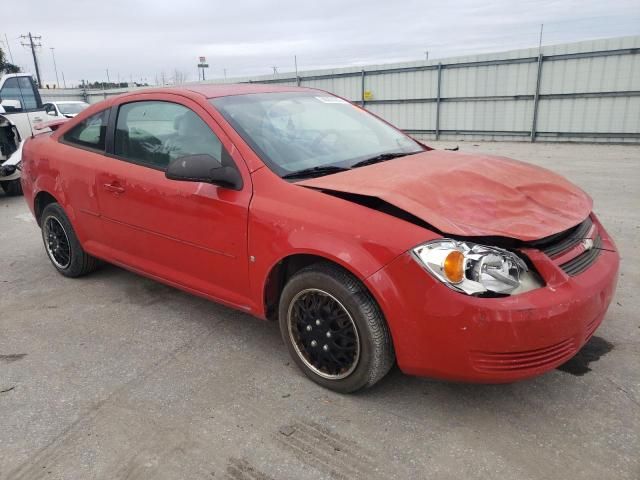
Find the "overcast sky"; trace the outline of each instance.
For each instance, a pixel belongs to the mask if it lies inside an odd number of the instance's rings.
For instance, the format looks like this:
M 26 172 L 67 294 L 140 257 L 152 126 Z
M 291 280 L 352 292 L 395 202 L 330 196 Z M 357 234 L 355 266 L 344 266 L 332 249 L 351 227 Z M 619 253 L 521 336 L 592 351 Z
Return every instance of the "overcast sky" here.
M 177 68 L 190 80 L 197 80 L 196 64 L 199 56 L 206 56 L 209 64 L 208 78 L 222 78 L 226 68 L 228 77 L 272 73 L 272 66 L 277 66 L 279 72 L 293 71 L 293 56 L 297 54 L 299 70 L 423 59 L 428 49 L 430 59 L 450 56 L 537 46 L 540 24 L 544 23 L 543 45 L 598 38 L 640 34 L 640 0 L 492 0 L 481 1 L 347 0 L 316 1 L 312 0 L 231 1 L 207 0 L 1 0 L 0 40 L 7 36 L 15 62 L 27 71 L 34 71 L 30 50 L 20 45 L 19 36 L 30 31 L 42 36 L 42 47 L 38 52 L 43 83 L 56 82 L 50 47 L 54 47 L 59 74 L 63 71 L 68 85 L 83 79 L 105 81 L 108 67 L 111 81 L 145 80 L 153 84 L 163 71 L 168 79 Z

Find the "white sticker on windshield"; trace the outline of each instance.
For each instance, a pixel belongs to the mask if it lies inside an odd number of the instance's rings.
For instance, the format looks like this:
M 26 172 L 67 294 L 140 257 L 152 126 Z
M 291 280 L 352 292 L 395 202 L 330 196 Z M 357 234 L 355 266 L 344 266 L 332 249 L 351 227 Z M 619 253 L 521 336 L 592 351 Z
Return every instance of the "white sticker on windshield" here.
M 339 104 L 347 104 L 348 102 L 340 98 L 331 96 L 326 96 L 322 97 L 314 97 L 324 103 Z

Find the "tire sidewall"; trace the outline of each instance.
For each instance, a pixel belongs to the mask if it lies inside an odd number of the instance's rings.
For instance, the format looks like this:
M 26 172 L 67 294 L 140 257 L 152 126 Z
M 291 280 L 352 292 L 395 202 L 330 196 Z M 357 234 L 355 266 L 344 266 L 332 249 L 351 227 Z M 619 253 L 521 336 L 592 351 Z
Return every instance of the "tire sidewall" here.
M 42 213 L 40 225 L 42 237 L 44 244 L 46 253 L 54 268 L 63 275 L 71 277 L 78 276 L 81 271 L 83 262 L 82 255 L 86 255 L 82 249 L 74 230 L 67 216 L 61 206 L 55 202 L 46 206 Z M 70 245 L 70 252 L 71 260 L 66 268 L 61 268 L 55 264 L 51 256 L 47 247 L 47 240 L 45 236 L 45 223 L 49 218 L 53 218 L 57 220 L 64 230 Z
M 370 296 L 365 291 L 352 292 L 339 281 L 324 272 L 311 270 L 295 275 L 286 285 L 282 292 L 279 305 L 279 322 L 282 338 L 291 356 L 304 373 L 315 382 L 329 389 L 344 393 L 349 393 L 364 387 L 369 383 L 369 374 L 373 357 L 373 342 L 362 308 L 362 301 L 370 300 Z M 324 291 L 337 299 L 346 309 L 355 323 L 360 343 L 360 354 L 357 368 L 345 379 L 333 380 L 322 377 L 314 372 L 302 361 L 289 336 L 288 314 L 289 306 L 296 294 L 305 289 L 316 289 Z
M 3 190 L 7 196 L 19 196 L 23 194 L 22 186 L 20 178 L 15 180 L 5 181 L 0 182 L 1 186 Z

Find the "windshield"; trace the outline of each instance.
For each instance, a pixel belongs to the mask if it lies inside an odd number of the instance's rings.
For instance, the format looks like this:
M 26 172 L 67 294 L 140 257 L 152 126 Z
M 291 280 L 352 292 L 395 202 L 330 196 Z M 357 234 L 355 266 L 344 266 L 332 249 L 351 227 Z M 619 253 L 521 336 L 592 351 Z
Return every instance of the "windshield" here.
M 62 114 L 77 114 L 89 106 L 87 103 L 57 103 L 57 107 Z
M 211 99 L 210 101 L 272 170 L 281 176 L 308 169 L 331 166 L 348 168 L 364 160 L 386 153 L 409 154 L 425 150 L 422 146 L 406 135 L 342 99 L 320 92 L 287 92 L 279 93 L 238 95 Z M 320 172 L 331 173 L 331 169 L 316 169 Z

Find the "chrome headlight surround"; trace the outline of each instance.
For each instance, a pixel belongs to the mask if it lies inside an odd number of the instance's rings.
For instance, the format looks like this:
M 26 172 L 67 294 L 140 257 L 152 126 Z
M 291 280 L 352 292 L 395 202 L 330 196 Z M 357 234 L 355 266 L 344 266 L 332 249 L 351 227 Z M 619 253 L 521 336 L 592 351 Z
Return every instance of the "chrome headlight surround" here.
M 430 274 L 453 290 L 470 295 L 476 295 L 489 292 L 504 295 L 513 295 L 526 292 L 544 286 L 536 274 L 530 271 L 525 262 L 515 254 L 501 248 L 486 246 L 467 241 L 461 241 L 450 239 L 442 239 L 425 243 L 412 249 L 412 253 L 417 262 L 427 270 Z M 462 256 L 461 268 L 462 268 L 461 278 L 453 280 L 448 276 L 445 267 L 445 261 L 452 252 L 459 252 Z M 455 254 L 459 259 L 461 255 Z

